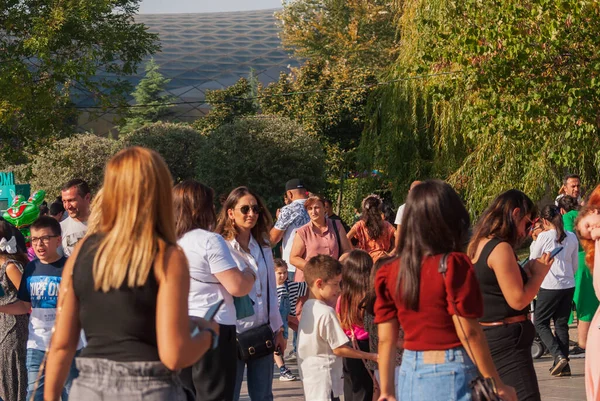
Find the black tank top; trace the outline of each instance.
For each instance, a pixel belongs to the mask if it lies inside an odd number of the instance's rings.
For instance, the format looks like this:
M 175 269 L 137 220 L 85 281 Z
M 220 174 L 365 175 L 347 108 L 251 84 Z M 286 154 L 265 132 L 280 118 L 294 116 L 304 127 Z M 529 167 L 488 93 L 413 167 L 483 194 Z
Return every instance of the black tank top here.
M 516 310 L 510 307 L 505 298 L 501 290 L 494 271 L 488 266 L 488 257 L 499 243 L 503 242 L 497 239 L 490 239 L 483 248 L 477 261 L 474 265 L 475 270 L 480 286 L 482 293 L 484 308 L 483 317 L 479 320 L 482 322 L 493 322 L 500 321 L 506 318 L 516 316 L 528 314 L 529 306 L 521 310 Z M 526 283 L 528 278 L 523 269 L 519 268 L 524 283 Z
M 156 334 L 156 306 L 158 287 L 152 268 L 144 287 L 129 288 L 126 283 L 118 290 L 111 289 L 108 293 L 94 290 L 93 267 L 93 261 L 102 237 L 98 235 L 92 235 L 86 240 L 81 249 L 74 266 L 73 279 L 74 292 L 79 302 L 79 316 L 88 344 L 81 353 L 81 357 L 94 358 L 102 358 L 120 362 L 153 361 L 159 361 Z

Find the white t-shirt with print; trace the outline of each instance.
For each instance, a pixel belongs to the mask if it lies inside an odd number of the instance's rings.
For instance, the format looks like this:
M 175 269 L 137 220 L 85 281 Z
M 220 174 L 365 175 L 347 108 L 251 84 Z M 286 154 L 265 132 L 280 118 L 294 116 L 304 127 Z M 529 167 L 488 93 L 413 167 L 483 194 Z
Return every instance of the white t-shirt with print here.
M 188 260 L 190 272 L 189 311 L 189 316 L 204 317 L 211 306 L 224 299 L 224 303 L 219 310 L 214 319 L 217 323 L 232 326 L 236 324 L 236 312 L 232 297 L 214 275 L 238 267 L 232 256 L 226 241 L 219 235 L 202 229 L 196 229 L 187 233 L 177 241 L 184 252 Z
M 335 398 L 343 394 L 343 372 L 342 359 L 334 354 L 333 350 L 347 343 L 349 340 L 342 328 L 334 309 L 323 302 L 315 299 L 309 299 L 304 304 L 298 330 L 298 366 L 304 389 L 305 399 L 313 401 L 330 401 L 332 391 Z
M 402 204 L 398 209 L 395 220 L 394 224 L 399 225 L 402 223 L 402 219 L 404 211 L 405 205 L 406 204 Z
M 77 243 L 86 235 L 88 227 L 87 226 L 87 222 L 83 222 L 75 221 L 73 218 L 69 217 L 60 222 L 62 234 L 62 245 L 64 256 L 68 257 L 72 254 L 73 250 Z

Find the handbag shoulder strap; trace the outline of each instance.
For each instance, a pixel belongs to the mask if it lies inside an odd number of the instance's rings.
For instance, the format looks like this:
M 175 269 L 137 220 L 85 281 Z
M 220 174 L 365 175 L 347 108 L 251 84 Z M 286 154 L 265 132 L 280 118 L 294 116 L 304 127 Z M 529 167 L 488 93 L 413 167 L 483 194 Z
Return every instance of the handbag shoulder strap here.
M 270 324 L 270 303 L 269 282 L 269 275 L 268 266 L 264 252 L 262 245 L 259 244 L 259 248 L 264 262 L 265 264 L 265 268 L 267 269 L 266 273 L 267 281 L 267 308 L 268 316 L 267 314 L 268 320 L 268 324 Z
M 329 220 L 332 222 L 333 228 L 337 243 L 338 247 L 338 258 L 342 255 L 342 251 L 341 240 L 336 220 Z
M 446 284 L 447 261 L 449 254 L 447 253 L 441 257 L 438 267 L 438 272 L 442 273 L 444 286 L 446 288 L 446 292 L 449 293 Z M 469 352 L 472 357 L 473 362 L 479 374 L 480 372 L 476 359 L 471 347 L 467 336 L 460 319 L 457 319 L 459 323 L 459 326 L 465 339 Z M 456 302 L 453 298 L 452 303 L 453 310 L 456 316 L 460 317 L 456 306 Z

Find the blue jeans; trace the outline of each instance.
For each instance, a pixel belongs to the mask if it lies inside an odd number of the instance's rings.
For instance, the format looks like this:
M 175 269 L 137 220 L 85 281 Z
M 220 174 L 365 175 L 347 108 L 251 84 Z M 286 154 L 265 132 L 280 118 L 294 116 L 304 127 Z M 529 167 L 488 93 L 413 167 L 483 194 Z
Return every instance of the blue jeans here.
M 401 367 L 398 374 L 397 399 L 404 401 L 472 401 L 471 390 L 468 385 L 477 375 L 477 370 L 462 346 L 444 351 L 416 351 L 404 350 Z M 431 355 L 436 352 L 442 353 L 437 355 Z
M 244 369 L 247 365 L 247 384 L 249 397 L 251 401 L 273 401 L 272 385 L 273 379 L 273 355 L 270 354 L 261 358 L 244 362 L 238 359 L 237 364 L 236 385 L 234 395 L 234 401 L 239 401 L 242 383 L 244 375 Z
M 31 400 L 32 395 L 34 401 L 43 401 L 45 374 L 45 369 L 40 378 L 36 388 L 36 383 L 41 365 L 45 355 L 44 351 L 28 348 L 26 354 L 26 366 L 28 378 L 27 397 L 27 401 Z M 73 379 L 77 377 L 78 372 L 73 361 L 64 387 L 61 396 L 62 401 L 67 401 L 68 399 L 69 392 Z M 75 354 L 78 355 L 79 351 Z

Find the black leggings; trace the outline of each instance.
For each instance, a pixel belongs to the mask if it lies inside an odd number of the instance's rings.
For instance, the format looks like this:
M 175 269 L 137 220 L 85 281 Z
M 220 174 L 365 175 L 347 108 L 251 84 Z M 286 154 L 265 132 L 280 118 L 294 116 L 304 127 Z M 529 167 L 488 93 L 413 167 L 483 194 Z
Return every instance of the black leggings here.
M 519 401 L 541 401 L 540 393 L 531 353 L 531 348 L 535 334 L 535 329 L 530 320 L 501 326 L 485 327 L 483 329 L 487 339 L 493 361 L 504 384 L 514 387 L 517 393 Z
M 373 395 L 373 382 L 370 375 L 361 359 L 343 358 L 344 388 L 344 401 L 372 401 Z M 369 340 L 358 340 L 357 343 L 361 351 L 369 352 Z
M 237 367 L 236 326 L 232 325 L 219 325 L 219 335 L 218 346 L 216 349 L 208 351 L 202 358 L 191 367 L 184 369 L 181 373 L 181 378 L 185 386 L 194 391 L 196 400 L 209 401 L 232 401 L 235 387 Z

